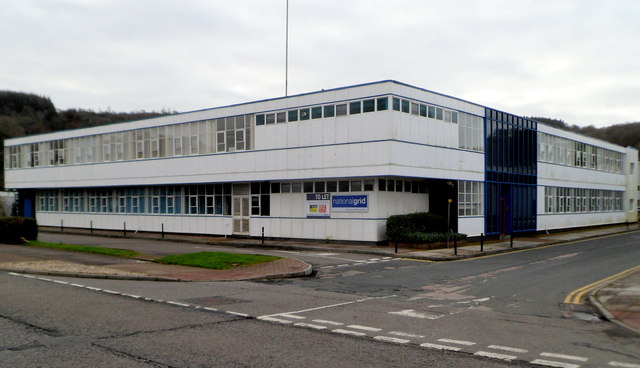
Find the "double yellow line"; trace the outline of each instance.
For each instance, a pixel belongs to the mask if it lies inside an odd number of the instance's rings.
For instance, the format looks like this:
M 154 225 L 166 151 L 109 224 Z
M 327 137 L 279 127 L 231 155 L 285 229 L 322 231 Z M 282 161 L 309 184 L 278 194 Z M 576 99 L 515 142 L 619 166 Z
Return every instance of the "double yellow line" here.
M 619 278 L 636 271 L 640 269 L 640 265 L 635 267 L 631 268 L 614 275 L 608 277 L 577 289 L 568 294 L 564 301 L 565 304 L 582 304 L 581 302 L 585 295 L 595 289 L 604 285 L 617 278 Z

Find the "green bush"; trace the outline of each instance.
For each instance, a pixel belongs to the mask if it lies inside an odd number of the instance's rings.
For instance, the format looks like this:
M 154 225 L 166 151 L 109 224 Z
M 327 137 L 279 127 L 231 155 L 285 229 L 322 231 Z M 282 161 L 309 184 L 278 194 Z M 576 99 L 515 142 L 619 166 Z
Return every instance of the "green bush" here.
M 388 217 L 386 225 L 386 235 L 391 240 L 399 240 L 399 237 L 402 237 L 409 233 L 447 233 L 447 223 L 444 217 L 436 214 L 424 212 L 419 212 L 402 215 L 395 215 Z
M 16 217 L 0 217 L 0 242 L 12 244 L 19 244 L 23 243 L 23 239 L 30 240 L 37 240 L 38 229 L 37 222 L 34 218 Z
M 440 242 L 447 242 L 447 233 L 429 233 L 415 232 L 413 233 L 408 233 L 401 237 L 398 241 L 404 243 L 417 243 L 424 244 Z M 467 235 L 458 233 L 449 233 L 448 241 L 462 240 L 466 239 Z
M 395 215 L 388 217 L 386 225 L 386 235 L 389 240 L 405 243 L 426 243 L 445 242 L 447 239 L 447 223 L 444 217 L 437 214 L 422 212 L 402 215 Z M 467 235 L 458 233 L 449 233 L 449 241 L 466 239 Z

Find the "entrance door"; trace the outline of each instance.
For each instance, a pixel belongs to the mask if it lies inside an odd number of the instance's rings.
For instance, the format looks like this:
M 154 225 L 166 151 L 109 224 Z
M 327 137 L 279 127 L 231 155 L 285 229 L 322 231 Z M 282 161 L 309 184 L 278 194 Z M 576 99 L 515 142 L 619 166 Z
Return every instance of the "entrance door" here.
M 500 234 L 504 236 L 505 235 L 510 235 L 512 232 L 512 193 L 512 189 L 511 185 L 507 184 L 501 184 L 500 207 Z
M 233 234 L 248 235 L 249 233 L 250 205 L 249 184 L 233 184 L 233 201 L 232 205 L 233 221 Z

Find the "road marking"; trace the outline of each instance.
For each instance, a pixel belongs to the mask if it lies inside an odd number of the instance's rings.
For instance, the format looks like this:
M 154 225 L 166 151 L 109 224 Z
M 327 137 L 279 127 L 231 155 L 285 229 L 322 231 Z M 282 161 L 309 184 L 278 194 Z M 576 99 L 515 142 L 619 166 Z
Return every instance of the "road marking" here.
M 170 301 L 165 302 L 168 304 L 184 307 L 190 307 L 190 305 L 188 304 L 178 302 Z
M 552 353 L 544 352 L 539 355 L 552 358 L 556 358 L 584 362 L 588 361 L 588 358 L 581 357 L 577 356 L 568 355 Z
M 394 343 L 403 344 L 410 342 L 410 340 L 397 338 L 393 337 L 383 336 L 375 336 L 374 339 L 376 340 Z
M 357 325 L 348 325 L 347 328 L 349 328 L 367 331 L 373 332 L 377 332 L 383 330 L 379 328 L 365 326 Z
M 68 285 L 69 283 L 64 281 L 56 280 L 52 280 L 52 282 L 60 284 Z
M 389 295 L 391 296 L 375 297 L 369 297 L 352 301 L 340 303 L 318 307 L 301 310 L 285 312 L 269 315 L 267 316 L 277 316 L 285 314 L 299 314 L 307 312 L 314 311 L 331 308 L 341 306 L 359 303 L 364 302 L 371 300 L 385 299 L 389 298 L 398 297 L 395 295 Z
M 608 365 L 610 366 L 628 368 L 640 368 L 640 364 L 634 364 L 626 363 L 611 361 Z
M 492 358 L 501 360 L 510 361 L 517 359 L 517 356 L 502 354 L 495 353 L 482 351 L 477 351 L 479 352 L 474 353 L 474 355 Z
M 605 284 L 612 280 L 623 276 L 630 273 L 640 270 L 640 265 L 632 268 L 625 270 L 619 273 L 600 280 L 584 286 L 580 288 L 575 290 L 568 294 L 564 301 L 565 304 L 580 304 L 585 294 L 595 289 L 600 286 Z
M 210 311 L 218 311 L 218 309 L 209 307 L 202 307 L 202 309 Z
M 248 314 L 236 312 L 230 311 L 225 311 L 225 313 L 233 315 L 248 318 L 246 317 L 251 317 Z
M 318 319 L 316 319 L 312 321 L 318 323 L 322 323 L 337 326 L 343 325 L 343 323 L 326 320 Z
M 97 291 L 101 291 L 102 289 L 94 287 L 88 286 L 87 285 L 86 289 Z
M 84 288 L 85 286 L 86 285 L 72 283 L 70 285 L 75 287 L 79 287 Z
M 428 263 L 434 263 L 437 261 L 429 260 L 416 259 L 406 258 L 401 258 L 402 260 L 409 261 L 419 262 Z
M 438 319 L 443 317 L 445 315 L 438 315 L 429 313 L 425 313 L 417 312 L 413 309 L 408 309 L 404 310 L 395 312 L 388 312 L 388 314 L 398 315 L 403 316 L 416 318 L 433 320 Z
M 463 262 L 472 261 L 480 259 L 496 257 L 502 256 L 506 256 L 512 254 L 523 252 L 527 252 L 531 251 L 542 250 L 546 248 L 556 247 L 578 243 L 582 242 L 603 239 L 618 236 L 622 233 L 614 233 L 612 234 L 597 236 L 592 238 L 586 239 L 581 239 L 565 242 L 553 244 L 538 246 L 533 248 L 521 249 L 503 253 L 493 254 L 482 256 L 465 258 L 456 260 L 448 261 L 451 262 Z M 640 231 L 640 230 L 626 231 L 625 234 L 634 233 Z
M 413 334 L 402 332 L 394 331 L 390 331 L 389 334 L 398 336 L 414 338 L 424 338 L 424 336 L 422 335 Z
M 101 290 L 106 293 L 112 294 L 115 295 L 121 295 L 122 293 L 115 291 L 105 289 Z
M 327 328 L 328 327 L 319 325 L 306 323 L 297 323 L 293 325 L 297 327 L 303 327 L 310 328 L 318 330 L 322 330 L 327 329 Z
M 353 331 L 341 329 L 334 329 L 333 332 L 341 334 L 357 336 L 362 337 L 367 335 L 364 333 Z
M 302 316 L 293 315 L 289 314 L 280 314 L 279 316 L 287 318 L 296 319 L 306 319 L 306 317 Z
M 324 269 L 331 268 L 335 267 L 332 265 L 328 265 L 330 266 L 324 266 L 320 267 L 320 269 Z
M 289 320 L 279 319 L 274 317 L 270 317 L 266 316 L 267 317 L 258 317 L 258 319 L 265 321 L 286 324 L 292 323 L 293 322 Z
M 487 347 L 491 349 L 501 350 L 518 353 L 526 353 L 529 351 L 525 349 L 524 349 L 508 347 L 504 346 L 495 345 L 491 345 Z
M 461 348 L 449 346 L 436 344 L 428 343 L 424 343 L 419 345 L 422 347 L 431 348 L 441 350 L 456 351 L 456 352 L 461 350 L 459 349 Z
M 576 364 L 565 363 L 540 359 L 535 360 L 530 363 L 534 364 L 543 365 L 551 367 L 564 368 L 580 368 L 580 366 Z
M 438 339 L 439 342 L 442 342 L 455 344 L 460 345 L 471 346 L 477 344 L 474 342 L 466 341 L 462 340 L 446 339 Z

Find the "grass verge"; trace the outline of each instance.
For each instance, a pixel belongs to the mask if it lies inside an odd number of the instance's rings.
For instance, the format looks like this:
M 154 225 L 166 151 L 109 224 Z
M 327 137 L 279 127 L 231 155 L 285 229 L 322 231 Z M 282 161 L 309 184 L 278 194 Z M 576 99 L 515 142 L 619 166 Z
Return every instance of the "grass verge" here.
M 121 249 L 107 248 L 91 246 L 72 245 L 56 243 L 52 243 L 37 241 L 29 241 L 25 245 L 47 248 L 69 251 L 90 253 L 114 256 L 127 258 L 131 258 L 135 257 L 140 256 L 140 253 L 134 251 Z
M 252 254 L 241 254 L 221 252 L 199 252 L 179 255 L 172 255 L 153 260 L 156 262 L 168 264 L 207 268 L 220 270 L 257 264 L 273 261 L 282 258 L 275 256 L 258 255 Z

